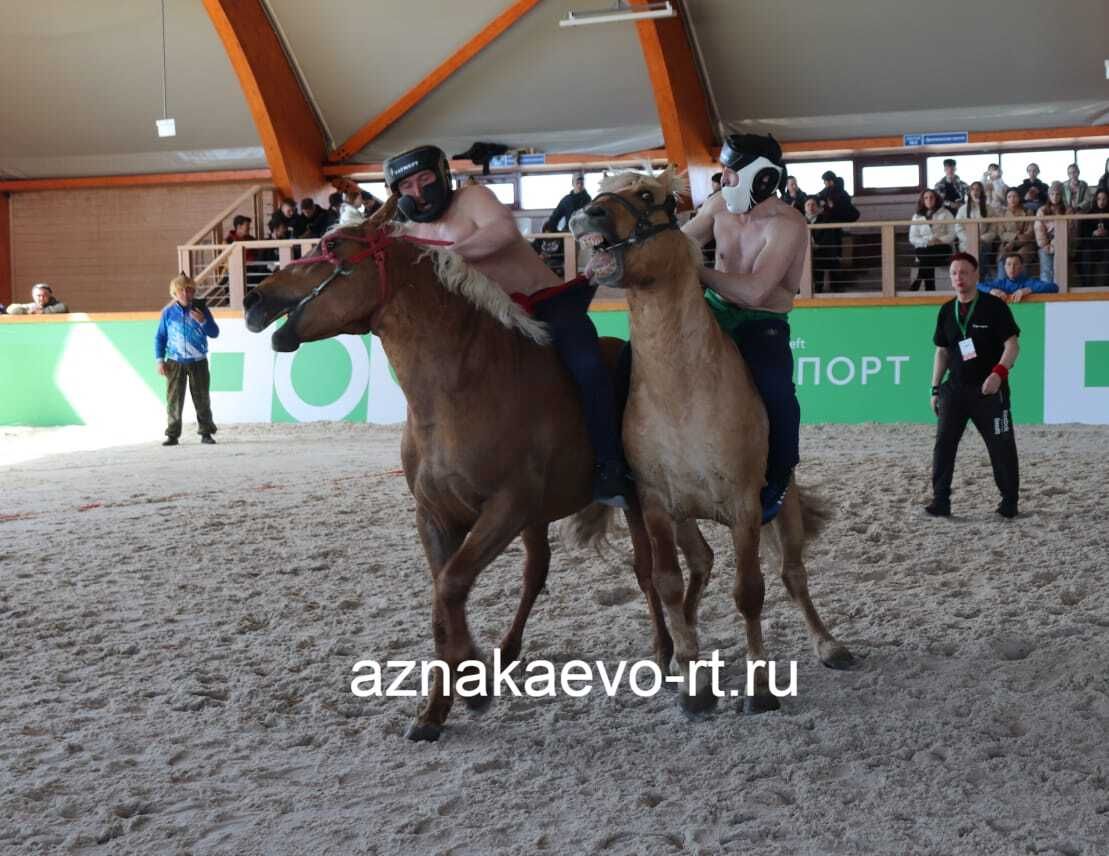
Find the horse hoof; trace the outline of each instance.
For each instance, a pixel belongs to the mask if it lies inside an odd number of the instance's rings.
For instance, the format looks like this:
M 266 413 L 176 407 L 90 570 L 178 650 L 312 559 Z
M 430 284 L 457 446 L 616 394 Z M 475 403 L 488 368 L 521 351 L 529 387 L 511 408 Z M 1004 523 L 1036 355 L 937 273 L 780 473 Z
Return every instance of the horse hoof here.
M 820 658 L 823 665 L 831 669 L 838 670 L 850 670 L 855 668 L 860 665 L 860 661 L 847 649 L 841 646 L 834 649 L 827 655 Z
M 741 709 L 743 714 L 747 715 L 751 715 L 768 712 L 780 709 L 781 705 L 777 698 L 769 694 L 756 694 L 758 695 L 744 697 Z
M 716 708 L 718 701 L 716 695 L 711 692 L 706 691 L 696 695 L 682 694 L 679 699 L 679 706 L 684 716 L 688 719 L 695 721 L 705 718 Z
M 479 714 L 483 713 L 488 709 L 492 702 L 493 698 L 492 694 L 484 694 L 464 698 L 464 703 L 471 712 Z
M 408 740 L 415 742 L 433 742 L 438 740 L 443 730 L 443 726 L 430 723 L 424 723 L 414 722 L 408 726 L 405 735 Z

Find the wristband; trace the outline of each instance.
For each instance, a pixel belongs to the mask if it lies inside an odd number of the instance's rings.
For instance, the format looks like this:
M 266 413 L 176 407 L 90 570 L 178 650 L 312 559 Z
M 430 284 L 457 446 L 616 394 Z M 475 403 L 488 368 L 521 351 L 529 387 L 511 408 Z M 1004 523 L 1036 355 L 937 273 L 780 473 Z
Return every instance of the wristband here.
M 939 394 L 939 386 L 935 385 L 934 384 L 931 388 L 931 393 L 934 397 L 935 396 Z
M 1003 364 L 999 363 L 992 368 L 992 373 L 997 374 L 1002 381 L 1006 381 L 1009 375 L 1009 370 Z

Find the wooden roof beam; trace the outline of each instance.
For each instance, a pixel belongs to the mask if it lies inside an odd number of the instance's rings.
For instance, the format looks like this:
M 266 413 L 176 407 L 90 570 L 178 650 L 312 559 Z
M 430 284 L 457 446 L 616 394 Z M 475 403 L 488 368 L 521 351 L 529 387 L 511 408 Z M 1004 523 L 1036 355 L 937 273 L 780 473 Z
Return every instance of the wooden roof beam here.
M 203 0 L 203 4 L 220 38 L 241 86 L 260 138 L 274 182 L 283 194 L 297 198 L 319 194 L 328 186 L 321 169 L 326 149 L 326 141 L 279 39 L 260 0 Z
M 353 133 L 349 138 L 330 153 L 328 161 L 337 162 L 351 158 L 408 112 L 459 69 L 538 4 L 541 0 L 517 0 L 423 79 L 382 112 Z
M 711 174 L 719 169 L 713 154 L 717 147 L 709 106 L 709 100 L 703 86 L 687 31 L 684 7 L 680 0 L 673 0 L 680 16 L 636 22 L 636 27 L 650 78 L 668 158 L 682 170 L 688 170 L 691 191 L 694 201 L 698 202 L 709 195 Z M 629 0 L 631 6 L 645 5 L 651 0 Z

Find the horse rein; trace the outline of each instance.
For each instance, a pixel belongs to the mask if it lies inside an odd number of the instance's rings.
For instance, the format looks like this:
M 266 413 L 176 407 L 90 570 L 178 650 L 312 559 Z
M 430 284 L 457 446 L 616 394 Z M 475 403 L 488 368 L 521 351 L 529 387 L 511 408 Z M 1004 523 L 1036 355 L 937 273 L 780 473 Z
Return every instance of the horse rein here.
M 300 259 L 289 261 L 285 267 L 323 262 L 330 262 L 334 267 L 333 271 L 287 313 L 290 317 L 315 299 L 334 281 L 340 276 L 349 276 L 357 264 L 372 256 L 376 264 L 382 293 L 378 308 L 384 306 L 390 296 L 389 283 L 385 264 L 387 255 L 386 250 L 393 244 L 400 242 L 431 246 L 449 246 L 452 242 L 448 241 L 418 238 L 406 235 L 395 236 L 386 228 L 378 229 L 371 227 L 371 236 L 348 234 L 339 230 L 324 235 L 318 247 L 319 253 Z M 345 240 L 366 245 L 365 249 L 346 259 L 341 258 L 334 252 L 340 240 Z
M 675 215 L 676 201 L 673 196 L 668 195 L 662 204 L 646 205 L 640 210 L 620 194 L 605 191 L 594 198 L 593 204 L 608 196 L 627 209 L 637 219 L 632 233 L 622 241 L 602 248 L 607 252 L 643 242 L 665 231 L 680 229 Z M 650 218 L 653 214 L 660 211 L 664 212 L 668 218 L 666 223 L 656 224 L 651 223 Z

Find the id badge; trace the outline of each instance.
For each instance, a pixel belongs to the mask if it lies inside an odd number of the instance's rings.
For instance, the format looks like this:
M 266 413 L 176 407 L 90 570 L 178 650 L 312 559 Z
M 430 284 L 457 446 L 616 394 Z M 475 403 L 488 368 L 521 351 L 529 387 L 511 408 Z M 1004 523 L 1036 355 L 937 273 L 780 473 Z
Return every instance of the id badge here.
M 977 356 L 972 339 L 969 337 L 958 342 L 962 358 L 965 361 L 971 360 Z

